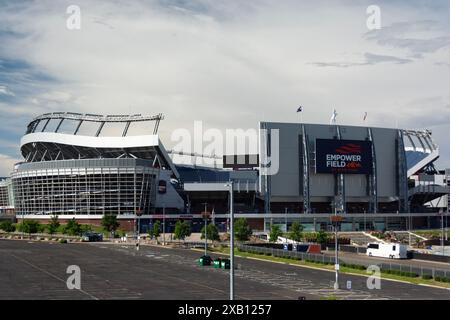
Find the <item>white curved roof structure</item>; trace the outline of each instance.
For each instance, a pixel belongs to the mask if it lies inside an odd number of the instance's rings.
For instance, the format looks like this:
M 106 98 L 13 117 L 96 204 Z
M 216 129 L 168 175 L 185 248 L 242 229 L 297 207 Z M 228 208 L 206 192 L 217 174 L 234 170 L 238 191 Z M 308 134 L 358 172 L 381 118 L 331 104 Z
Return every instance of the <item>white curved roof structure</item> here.
M 39 116 L 32 120 L 28 126 L 26 134 L 21 139 L 21 152 L 26 162 L 49 161 L 75 159 L 87 159 L 130 158 L 152 160 L 155 166 L 172 170 L 175 175 L 179 176 L 177 171 L 160 140 L 157 134 L 159 121 L 164 118 L 160 114 L 156 116 L 128 115 L 109 115 L 105 116 L 88 114 L 62 113 L 58 112 Z M 152 134 L 127 135 L 130 125 L 136 122 L 155 122 Z M 99 136 L 107 123 L 119 124 L 119 129 L 115 136 Z M 80 126 L 86 123 L 93 124 L 95 134 L 89 135 L 79 135 Z M 67 130 L 63 132 L 60 130 L 65 123 L 70 121 L 73 131 Z

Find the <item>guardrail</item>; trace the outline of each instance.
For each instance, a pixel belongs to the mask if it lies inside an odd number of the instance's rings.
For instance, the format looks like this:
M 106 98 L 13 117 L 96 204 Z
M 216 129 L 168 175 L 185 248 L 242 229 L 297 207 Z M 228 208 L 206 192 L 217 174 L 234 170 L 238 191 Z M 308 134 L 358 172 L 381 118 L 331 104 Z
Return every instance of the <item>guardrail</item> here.
M 367 267 L 370 265 L 378 265 L 382 271 L 396 271 L 414 273 L 421 277 L 425 276 L 440 277 L 450 277 L 450 270 L 422 267 L 392 263 L 372 262 L 363 263 L 359 260 L 355 260 L 350 258 L 344 257 L 346 258 L 339 258 L 339 264 L 352 264 Z M 269 248 L 240 244 L 238 246 L 239 250 L 247 252 L 274 256 L 275 257 L 298 259 L 326 264 L 334 264 L 335 260 L 334 256 L 330 255 L 308 253 Z

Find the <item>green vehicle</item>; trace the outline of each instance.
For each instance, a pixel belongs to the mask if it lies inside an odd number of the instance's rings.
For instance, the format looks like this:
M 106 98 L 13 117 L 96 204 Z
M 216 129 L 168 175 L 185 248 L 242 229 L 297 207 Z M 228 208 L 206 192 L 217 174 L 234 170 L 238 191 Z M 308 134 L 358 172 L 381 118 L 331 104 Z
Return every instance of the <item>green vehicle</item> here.
M 224 269 L 230 269 L 230 260 L 228 259 L 222 259 L 221 262 L 221 268 Z
M 206 255 L 204 255 L 199 258 L 198 263 L 201 266 L 207 266 L 211 265 L 212 260 L 210 256 Z
M 218 258 L 214 260 L 213 263 L 213 267 L 216 268 L 221 268 L 221 258 Z

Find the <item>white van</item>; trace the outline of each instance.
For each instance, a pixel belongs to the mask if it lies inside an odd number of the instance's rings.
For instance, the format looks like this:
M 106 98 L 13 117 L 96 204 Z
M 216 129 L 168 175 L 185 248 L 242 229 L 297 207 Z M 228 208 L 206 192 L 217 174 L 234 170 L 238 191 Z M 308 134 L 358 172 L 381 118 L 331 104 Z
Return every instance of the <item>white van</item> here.
M 407 258 L 407 246 L 403 244 L 395 243 L 390 243 L 386 244 L 380 243 L 369 243 L 367 247 L 366 255 L 370 256 L 379 257 L 383 257 L 393 259 L 402 259 Z

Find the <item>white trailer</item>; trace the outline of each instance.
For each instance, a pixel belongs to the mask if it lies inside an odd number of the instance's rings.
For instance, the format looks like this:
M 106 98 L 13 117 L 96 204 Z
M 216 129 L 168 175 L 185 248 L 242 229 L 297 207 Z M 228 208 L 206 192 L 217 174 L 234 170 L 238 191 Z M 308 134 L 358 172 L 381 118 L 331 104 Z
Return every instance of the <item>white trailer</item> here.
M 407 245 L 402 244 L 398 243 L 369 243 L 367 247 L 366 255 L 368 256 L 381 257 L 393 259 L 403 259 L 407 258 Z

